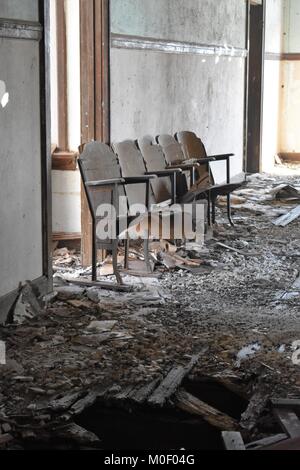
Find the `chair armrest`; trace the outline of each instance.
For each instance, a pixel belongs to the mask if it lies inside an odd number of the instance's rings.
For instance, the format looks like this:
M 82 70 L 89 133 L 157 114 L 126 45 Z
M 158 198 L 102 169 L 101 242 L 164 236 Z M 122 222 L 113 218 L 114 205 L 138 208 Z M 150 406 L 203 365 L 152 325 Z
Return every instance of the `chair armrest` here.
M 122 178 L 114 178 L 116 179 L 112 179 L 97 181 L 93 181 L 87 182 L 85 183 L 86 187 L 98 187 L 109 186 L 117 184 L 124 184 L 125 182 L 126 181 Z
M 187 164 L 184 163 L 184 160 L 181 164 L 177 164 L 168 166 L 167 169 L 170 170 L 177 170 L 179 169 L 183 171 L 187 170 L 191 170 L 200 166 L 199 163 Z
M 145 183 L 150 182 L 150 180 L 155 178 L 155 175 L 142 175 L 144 176 L 128 177 L 123 178 L 125 184 L 134 184 Z
M 204 157 L 200 159 L 191 159 L 192 163 L 194 160 L 195 164 L 201 165 L 208 164 L 208 163 L 216 161 L 215 157 L 213 156 L 209 157 Z M 186 164 L 189 164 L 189 160 L 186 160 Z
M 169 169 L 154 171 L 144 173 L 147 175 L 154 175 L 158 177 L 162 177 L 173 176 L 173 175 L 178 173 L 182 173 L 182 172 L 181 168 L 175 169 L 171 169 L 167 168 Z
M 231 157 L 235 155 L 236 154 L 229 153 L 231 154 L 226 154 L 214 155 L 208 158 L 213 158 L 215 162 L 216 161 L 219 161 L 226 160 Z

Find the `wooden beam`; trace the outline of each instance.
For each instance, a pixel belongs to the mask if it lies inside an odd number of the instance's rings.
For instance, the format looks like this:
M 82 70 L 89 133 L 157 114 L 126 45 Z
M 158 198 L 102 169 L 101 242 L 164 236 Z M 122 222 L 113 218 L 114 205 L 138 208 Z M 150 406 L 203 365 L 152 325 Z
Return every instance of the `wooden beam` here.
M 110 35 L 109 16 L 109 0 L 80 0 L 81 57 L 81 143 L 84 144 L 94 140 L 99 140 L 103 142 L 110 143 L 110 103 L 109 52 Z M 83 266 L 87 266 L 91 265 L 92 257 L 92 222 L 84 189 L 82 184 L 81 191 L 81 211 L 82 233 L 82 262 Z
M 291 153 L 279 153 L 278 157 L 279 156 L 284 162 L 294 162 L 299 163 L 300 161 L 300 153 L 293 152 L 295 153 L 289 152 Z
M 289 437 L 285 434 L 278 434 L 256 441 L 252 442 L 246 445 L 246 449 L 249 450 L 260 450 L 264 448 L 269 446 L 274 445 L 287 439 Z
M 159 385 L 148 400 L 149 404 L 154 406 L 163 407 L 168 399 L 175 393 L 185 378 L 193 368 L 199 360 L 200 354 L 196 354 L 198 355 L 192 356 L 191 360 L 187 366 L 178 366 L 172 369 L 165 378 Z
M 80 45 L 81 67 L 81 143 L 84 144 L 89 142 L 95 138 L 94 126 L 95 120 L 95 108 L 94 104 L 95 98 L 94 75 L 94 63 L 95 59 L 94 42 L 94 0 L 80 0 Z M 81 182 L 81 214 L 82 236 L 82 265 L 86 267 L 92 264 L 92 220 L 83 184 Z
M 103 0 L 99 1 L 95 0 L 95 49 L 96 56 L 95 64 L 96 70 L 95 91 L 96 95 L 95 124 L 95 138 L 110 145 L 110 15 L 109 0 Z M 101 90 L 101 102 L 97 101 L 98 97 L 98 90 Z
M 251 4 L 250 9 L 249 37 L 250 43 L 248 66 L 248 110 L 247 153 L 247 162 L 246 171 L 250 173 L 255 173 L 260 171 L 261 165 L 262 124 L 263 110 L 263 84 L 264 62 L 265 25 L 265 2 L 261 4 Z
M 54 232 L 52 237 L 53 241 L 60 241 L 77 240 L 81 240 L 81 233 L 72 233 L 58 232 Z
M 178 408 L 190 414 L 194 415 L 199 416 L 204 420 L 217 429 L 224 431 L 237 431 L 239 427 L 238 422 L 234 419 L 227 415 L 214 408 L 190 394 L 183 389 L 182 389 L 177 392 L 175 396 L 176 400 L 176 404 Z
M 68 133 L 68 100 L 67 85 L 68 81 L 67 64 L 67 40 L 66 25 L 65 0 L 56 0 L 57 35 L 57 68 L 58 102 L 58 147 L 62 150 L 69 150 Z
M 294 398 L 296 399 L 275 399 L 273 398 L 270 400 L 272 405 L 277 408 L 288 408 L 290 409 L 296 407 L 300 408 L 300 399 Z

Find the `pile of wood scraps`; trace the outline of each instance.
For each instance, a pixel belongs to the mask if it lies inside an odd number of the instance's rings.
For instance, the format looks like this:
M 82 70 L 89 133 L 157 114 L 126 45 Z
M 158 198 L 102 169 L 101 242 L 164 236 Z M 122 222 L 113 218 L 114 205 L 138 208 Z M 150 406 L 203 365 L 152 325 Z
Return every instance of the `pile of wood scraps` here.
M 300 399 L 271 399 L 271 405 L 273 414 L 277 421 L 282 431 L 283 432 L 251 443 L 245 444 L 240 432 L 232 431 L 226 431 L 222 432 L 223 442 L 226 450 L 278 450 L 284 450 L 288 451 L 293 450 L 300 450 Z

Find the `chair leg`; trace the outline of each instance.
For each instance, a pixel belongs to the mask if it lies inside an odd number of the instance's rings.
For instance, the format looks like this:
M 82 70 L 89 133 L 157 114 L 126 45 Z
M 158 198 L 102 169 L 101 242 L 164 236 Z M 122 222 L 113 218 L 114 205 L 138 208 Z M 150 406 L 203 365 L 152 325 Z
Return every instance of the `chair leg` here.
M 207 196 L 208 203 L 207 206 L 207 211 L 208 225 L 210 228 L 211 224 L 211 206 L 210 208 L 211 204 L 211 195 L 210 191 L 208 191 Z
M 216 220 L 216 201 L 215 197 L 212 201 L 212 223 L 215 224 Z
M 232 227 L 234 227 L 234 223 L 231 216 L 231 196 L 229 193 L 227 196 L 227 213 L 229 222 Z
M 144 241 L 144 254 L 145 262 L 148 272 L 152 272 L 150 261 L 149 252 L 149 241 L 150 240 L 146 239 Z
M 124 263 L 124 267 L 127 271 L 129 268 L 129 245 L 130 241 L 129 238 L 127 238 L 124 243 L 125 243 L 125 256 Z
M 95 222 L 93 222 L 92 233 L 93 231 L 92 238 L 92 280 L 93 282 L 97 281 L 97 252 L 96 231 Z
M 119 272 L 118 267 L 118 258 L 117 260 L 118 254 L 118 240 L 114 240 L 113 243 L 112 251 L 113 265 L 113 271 L 116 278 L 118 284 L 123 284 L 122 278 Z

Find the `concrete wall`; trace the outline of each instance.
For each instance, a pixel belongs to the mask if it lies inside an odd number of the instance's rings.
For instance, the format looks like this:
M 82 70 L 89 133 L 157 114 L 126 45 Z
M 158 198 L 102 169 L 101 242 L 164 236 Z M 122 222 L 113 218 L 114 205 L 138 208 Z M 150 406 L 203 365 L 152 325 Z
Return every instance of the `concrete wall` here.
M 245 0 L 153 0 L 149 1 L 141 0 L 111 0 L 111 22 L 112 32 L 140 36 L 178 40 L 185 42 L 191 42 L 213 44 L 228 44 L 244 48 L 245 44 Z
M 65 0 L 66 12 L 67 40 L 68 68 L 68 111 L 69 129 L 68 133 L 70 150 L 77 151 L 80 141 L 81 130 L 80 124 L 80 53 L 79 0 Z M 52 200 L 53 214 L 53 232 L 66 233 L 81 233 L 81 227 L 80 176 L 78 169 L 76 172 L 70 171 L 53 171 L 52 176 L 53 196 Z M 51 32 L 51 43 L 50 47 L 51 55 L 51 112 L 52 116 L 51 125 L 51 138 L 53 145 L 58 143 L 57 84 L 57 54 L 56 31 L 56 0 L 50 0 Z
M 6 92 L 10 94 L 6 106 L 0 105 L 0 125 L 1 147 L 0 170 L 1 177 L 0 194 L 0 297 L 17 288 L 19 283 L 29 279 L 34 280 L 42 276 L 42 242 L 41 175 L 40 129 L 39 62 L 39 51 L 38 42 L 12 39 L 0 39 L 0 52 L 1 64 L 0 79 L 6 86 Z
M 244 90 L 245 82 L 244 57 L 219 56 L 217 52 L 209 56 L 199 53 L 192 53 L 189 47 L 186 53 L 178 54 L 167 51 L 135 50 L 113 47 L 111 52 L 112 134 L 112 141 L 128 138 L 135 138 L 144 134 L 173 133 L 179 130 L 192 130 L 202 137 L 209 153 L 233 152 L 237 155 L 232 164 L 232 175 L 242 173 L 243 147 Z M 154 0 L 150 2 L 142 0 L 111 0 L 111 16 L 113 36 L 152 38 L 152 44 L 175 40 L 183 46 L 193 43 L 220 46 L 227 48 L 245 48 L 246 2 L 239 0 Z M 224 181 L 224 166 L 215 164 L 215 175 L 218 181 Z
M 0 18 L 4 18 L 21 20 L 32 21 L 39 21 L 38 10 L 38 0 L 1 0 L 0 5 Z
M 0 171 L 1 179 L 0 194 L 0 323 L 4 322 L 11 307 L 16 298 L 19 285 L 27 280 L 36 281 L 41 279 L 44 274 L 43 270 L 42 176 L 40 90 L 40 50 L 38 38 L 21 39 L 12 26 L 12 37 L 8 38 L 1 23 L 1 28 L 0 47 Z M 1 0 L 0 5 L 0 18 L 24 22 L 38 21 L 38 2 L 34 0 L 17 1 L 13 0 Z

